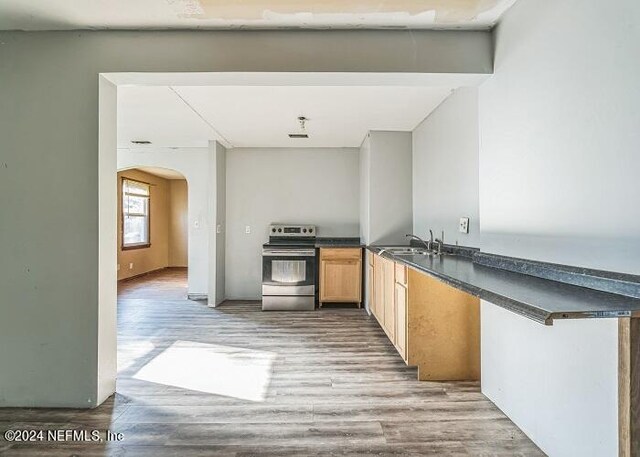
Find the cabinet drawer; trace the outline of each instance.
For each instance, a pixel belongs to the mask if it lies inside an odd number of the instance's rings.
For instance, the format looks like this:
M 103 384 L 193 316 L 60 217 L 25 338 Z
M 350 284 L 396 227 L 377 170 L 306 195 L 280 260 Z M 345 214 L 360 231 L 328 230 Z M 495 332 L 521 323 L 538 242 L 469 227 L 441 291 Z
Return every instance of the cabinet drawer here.
M 320 248 L 320 254 L 321 260 L 339 259 L 340 260 L 361 260 L 361 248 Z
M 397 263 L 395 265 L 395 274 L 396 282 L 399 284 L 406 286 L 407 284 L 407 267 L 404 265 Z

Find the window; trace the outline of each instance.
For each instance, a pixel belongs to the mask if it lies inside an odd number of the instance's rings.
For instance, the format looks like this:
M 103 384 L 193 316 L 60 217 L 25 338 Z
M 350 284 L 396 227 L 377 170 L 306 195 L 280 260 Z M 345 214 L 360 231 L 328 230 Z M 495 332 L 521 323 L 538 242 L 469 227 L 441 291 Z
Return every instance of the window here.
M 149 184 L 144 183 L 128 179 L 123 179 L 122 184 L 122 245 L 123 249 L 130 249 L 150 247 L 150 188 Z

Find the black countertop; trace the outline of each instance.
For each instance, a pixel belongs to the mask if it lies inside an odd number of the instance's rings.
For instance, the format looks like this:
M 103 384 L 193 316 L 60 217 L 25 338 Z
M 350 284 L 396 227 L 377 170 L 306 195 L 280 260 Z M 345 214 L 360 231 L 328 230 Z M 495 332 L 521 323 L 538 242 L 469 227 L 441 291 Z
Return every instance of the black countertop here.
M 555 319 L 622 317 L 640 316 L 640 299 L 601 291 L 479 264 L 473 261 L 473 256 L 449 255 L 432 257 L 421 255 L 409 255 L 395 256 L 384 252 L 385 247 L 369 246 L 371 251 L 401 263 L 439 279 L 452 286 L 518 314 L 547 325 L 551 325 Z
M 364 248 L 365 246 L 358 237 L 318 237 L 315 241 L 315 246 L 319 248 L 360 248 Z

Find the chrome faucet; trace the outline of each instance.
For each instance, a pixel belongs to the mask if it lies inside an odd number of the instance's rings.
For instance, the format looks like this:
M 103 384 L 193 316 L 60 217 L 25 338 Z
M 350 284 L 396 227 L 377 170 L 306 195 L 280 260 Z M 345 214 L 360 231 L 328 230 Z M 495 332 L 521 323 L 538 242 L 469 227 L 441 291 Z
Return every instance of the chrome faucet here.
M 428 242 L 424 240 L 418 236 L 413 234 L 406 234 L 405 236 L 409 238 L 414 239 L 423 243 L 428 251 L 432 251 L 433 240 L 433 236 L 431 233 L 431 241 Z
M 435 241 L 438 245 L 438 247 L 437 254 L 440 255 L 442 254 L 442 250 L 444 243 L 444 230 L 442 230 L 440 239 L 436 238 Z

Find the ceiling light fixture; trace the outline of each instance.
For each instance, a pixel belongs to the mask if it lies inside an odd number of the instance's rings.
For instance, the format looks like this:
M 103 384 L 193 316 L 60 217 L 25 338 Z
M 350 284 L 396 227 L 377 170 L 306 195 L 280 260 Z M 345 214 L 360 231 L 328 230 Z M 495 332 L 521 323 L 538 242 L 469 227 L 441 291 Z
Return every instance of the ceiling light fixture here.
M 309 119 L 303 116 L 301 116 L 297 118 L 300 125 L 300 132 L 298 133 L 291 133 L 290 132 L 289 137 L 295 139 L 304 139 L 309 138 L 308 134 L 306 130 L 306 123 Z

